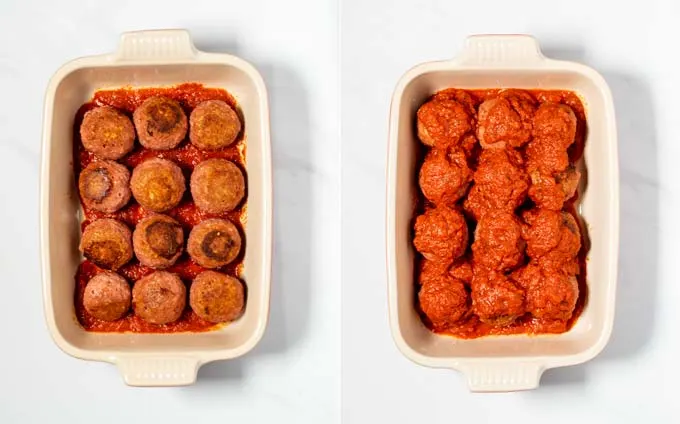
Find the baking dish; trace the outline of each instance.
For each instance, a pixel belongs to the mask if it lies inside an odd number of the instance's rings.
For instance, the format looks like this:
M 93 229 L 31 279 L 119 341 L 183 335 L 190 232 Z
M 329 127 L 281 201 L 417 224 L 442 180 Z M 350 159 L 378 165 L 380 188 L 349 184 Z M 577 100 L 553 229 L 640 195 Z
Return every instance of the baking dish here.
M 272 233 L 272 193 L 268 99 L 264 82 L 255 68 L 239 58 L 225 54 L 204 53 L 195 48 L 187 30 L 159 30 L 126 33 L 122 35 L 118 49 L 115 53 L 78 59 L 64 65 L 50 80 L 45 98 L 41 173 L 41 204 L 40 227 L 44 307 L 47 324 L 54 340 L 61 349 L 74 357 L 113 363 L 118 366 L 127 384 L 138 386 L 167 386 L 192 384 L 196 378 L 198 368 L 207 362 L 237 357 L 251 350 L 262 337 L 268 320 L 270 288 Z M 202 333 L 148 334 L 85 332 L 75 318 L 73 301 L 76 268 L 83 258 L 78 250 L 80 206 L 74 180 L 72 161 L 72 137 L 74 116 L 79 107 L 90 99 L 96 90 L 123 87 L 171 86 L 184 82 L 195 82 L 226 89 L 236 98 L 244 118 L 247 142 L 246 157 L 248 196 L 248 215 L 245 231 L 247 243 L 242 277 L 248 286 L 248 298 L 244 315 L 237 321 L 214 331 Z
M 524 35 L 478 35 L 469 37 L 461 55 L 453 60 L 426 63 L 409 70 L 400 80 L 393 95 L 390 114 L 387 189 L 387 261 L 390 321 L 393 337 L 399 350 L 410 359 L 425 366 L 455 369 L 466 375 L 470 391 L 510 391 L 536 388 L 545 369 L 583 363 L 597 355 L 605 346 L 610 336 L 613 324 L 617 276 L 619 216 L 619 189 L 617 143 L 614 110 L 611 93 L 604 79 L 595 71 L 581 64 L 554 60 L 544 57 L 535 38 Z M 415 118 L 418 107 L 435 92 L 448 87 L 467 89 L 510 88 L 572 90 L 582 97 L 589 126 L 584 155 L 587 172 L 587 186 L 580 190 L 579 212 L 585 221 L 591 244 L 587 260 L 588 303 L 571 331 L 557 335 L 539 335 L 493 336 L 470 340 L 462 340 L 432 333 L 423 324 L 414 307 L 414 253 L 411 227 L 417 193 L 416 156 L 419 141 L 415 137 Z

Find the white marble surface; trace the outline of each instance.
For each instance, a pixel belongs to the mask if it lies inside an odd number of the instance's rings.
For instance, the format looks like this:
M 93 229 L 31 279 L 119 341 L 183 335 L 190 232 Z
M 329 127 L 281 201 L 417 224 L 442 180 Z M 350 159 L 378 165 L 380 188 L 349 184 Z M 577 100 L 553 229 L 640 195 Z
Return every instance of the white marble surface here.
M 621 3 L 574 0 L 567 2 L 490 1 L 468 2 L 439 1 L 410 2 L 343 0 L 341 60 L 342 102 L 342 335 L 342 414 L 344 423 L 450 423 L 454 422 L 593 423 L 678 422 L 679 405 L 674 394 L 680 369 L 680 338 L 678 334 L 678 259 L 680 228 L 680 188 L 678 103 L 680 88 L 678 82 L 677 21 L 680 16 L 679 4 L 670 0 Z M 463 378 L 454 371 L 428 369 L 411 363 L 397 351 L 389 333 L 387 312 L 384 231 L 387 122 L 391 94 L 400 75 L 420 62 L 450 58 L 459 51 L 466 35 L 475 33 L 532 33 L 539 38 L 547 55 L 586 63 L 603 73 L 613 91 L 618 121 L 621 174 L 621 249 L 616 324 L 611 342 L 601 356 L 586 365 L 546 372 L 539 391 L 503 394 L 469 394 Z
M 0 270 L 4 289 L 0 301 L 3 335 L 0 352 L 0 423 L 79 422 L 96 423 L 146 422 L 338 423 L 340 350 L 339 275 L 339 185 L 337 17 L 335 5 L 311 0 L 226 2 L 180 1 L 5 1 L 0 2 L 0 125 L 0 192 L 4 242 L 0 248 Z M 76 57 L 112 51 L 122 31 L 166 27 L 190 28 L 199 49 L 235 53 L 252 62 L 262 73 L 270 91 L 275 192 L 275 247 L 271 320 L 261 344 L 247 356 L 237 360 L 207 365 L 200 371 L 198 384 L 188 388 L 138 389 L 125 387 L 115 366 L 85 362 L 68 357 L 52 343 L 43 321 L 38 246 L 38 176 L 43 94 L 49 77 L 61 64 Z

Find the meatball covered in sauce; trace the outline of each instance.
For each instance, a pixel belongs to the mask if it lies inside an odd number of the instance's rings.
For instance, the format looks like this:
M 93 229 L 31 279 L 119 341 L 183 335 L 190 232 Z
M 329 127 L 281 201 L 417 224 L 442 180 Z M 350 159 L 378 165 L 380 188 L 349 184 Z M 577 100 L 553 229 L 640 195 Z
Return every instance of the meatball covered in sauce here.
M 544 103 L 538 109 L 535 115 L 534 122 L 533 139 L 528 144 L 526 149 L 527 165 L 530 172 L 538 172 L 546 176 L 565 171 L 569 165 L 568 147 L 575 141 L 577 119 L 572 109 L 567 105 L 552 103 Z
M 418 296 L 420 307 L 422 311 L 430 322 L 435 330 L 445 330 L 458 322 L 468 314 L 470 310 L 470 301 L 468 293 L 463 282 L 443 273 L 439 278 L 429 280 L 421 286 Z
M 439 279 L 443 275 L 447 274 L 449 271 L 449 267 L 450 263 L 444 261 L 436 260 L 429 260 L 425 259 L 420 262 L 420 265 L 417 282 L 422 285 L 422 284 L 426 284 L 430 281 Z
M 112 270 L 116 270 L 132 259 L 133 253 L 131 238 L 131 232 L 126 225 L 114 219 L 109 218 L 96 220 L 88 225 L 83 232 L 80 244 L 80 249 L 83 253 L 85 257 L 98 266 L 105 269 Z
M 179 277 L 175 274 L 163 271 L 157 271 L 137 281 L 134 285 L 132 292 L 132 301 L 135 314 L 147 322 L 154 324 L 166 324 L 179 320 L 186 305 L 186 287 Z
M 450 147 L 456 147 L 460 145 L 462 139 L 473 130 L 474 124 L 474 119 L 470 114 L 467 108 L 460 103 L 454 100 L 431 100 L 421 106 L 417 113 L 417 128 L 418 136 L 423 143 L 429 146 L 444 149 Z
M 190 140 L 196 147 L 202 150 L 211 151 L 219 150 L 232 144 L 237 138 L 242 128 L 241 122 L 236 112 L 226 102 L 219 100 L 209 100 L 201 103 L 193 110 L 190 116 Z
M 498 211 L 493 211 L 482 216 L 477 225 L 475 232 L 475 239 L 472 245 L 473 260 L 476 267 L 497 271 L 508 271 L 522 262 L 525 244 L 522 238 L 522 225 L 513 213 Z
M 476 105 L 477 103 L 473 97 L 467 92 L 460 89 L 450 88 L 439 91 L 432 96 L 432 101 L 455 101 L 462 105 L 465 109 L 469 116 L 474 117 L 476 116 Z
M 572 198 L 575 194 L 579 184 L 581 175 L 574 167 L 569 167 L 565 171 L 558 173 L 554 176 L 542 174 L 537 170 L 530 172 L 531 185 L 529 189 L 528 194 L 537 207 L 554 210 L 561 210 L 565 202 Z
M 242 171 L 233 163 L 224 159 L 208 159 L 198 164 L 194 169 L 190 179 L 190 187 L 192 196 L 195 203 L 200 210 L 210 213 L 217 214 L 229 211 L 235 209 L 245 196 L 245 181 Z
M 468 241 L 468 231 L 467 224 L 464 217 L 458 210 L 442 205 L 435 208 L 431 208 L 421 215 L 416 218 L 415 229 L 414 245 L 417 251 L 421 253 L 426 259 L 451 262 L 465 253 Z
M 471 178 L 471 172 L 468 167 L 465 154 L 460 150 L 453 150 L 448 153 L 442 150 L 432 149 L 428 154 L 420 170 L 419 177 L 419 184 L 423 193 L 428 200 L 435 204 L 441 204 L 452 205 L 458 200 L 465 195 Z
M 80 134 L 82 143 L 86 150 L 91 152 L 100 158 L 114 160 L 120 159 L 132 150 L 134 146 L 135 134 L 135 130 L 130 119 L 125 114 L 114 108 L 107 106 L 101 106 L 93 109 L 85 113 L 80 129 Z
M 241 238 L 238 230 L 235 225 L 228 220 L 220 219 L 208 219 L 200 223 L 193 228 L 189 236 L 187 247 L 187 251 L 193 260 L 205 268 L 217 268 L 228 264 L 234 260 L 238 255 L 241 249 Z
M 121 318 L 126 314 L 130 307 L 131 301 L 131 292 L 130 287 L 125 279 L 116 273 L 110 272 L 104 272 L 95 276 L 88 282 L 83 294 L 83 303 L 84 307 L 88 313 L 98 319 L 105 321 L 115 321 Z
M 132 194 L 139 204 L 145 208 L 155 212 L 163 212 L 171 209 L 178 205 L 185 191 L 185 178 L 179 166 L 169 160 L 156 158 L 145 161 L 133 169 L 131 180 L 131 186 Z
M 512 275 L 526 291 L 526 301 L 527 309 L 535 318 L 553 320 L 568 320 L 573 314 L 579 295 L 578 284 L 575 276 L 545 268 L 535 263 L 531 263 Z
M 186 115 L 178 102 L 172 99 L 164 97 L 150 97 L 143 102 L 139 107 L 135 109 L 133 116 L 134 123 L 138 134 L 140 143 L 146 148 L 154 150 L 168 150 L 176 147 L 185 137 L 188 127 L 188 121 Z
M 572 270 L 575 265 L 574 261 L 581 247 L 581 240 L 579 227 L 574 217 L 569 213 L 544 209 L 533 209 L 523 213 L 523 219 L 527 224 L 523 229 L 523 236 L 527 244 L 526 252 L 529 257 L 536 260 L 544 260 L 545 265 L 553 268 L 561 268 L 565 266 Z
M 131 196 L 129 185 L 130 173 L 126 167 L 116 162 L 107 160 L 91 162 L 79 175 L 78 184 L 81 199 L 83 203 L 87 208 L 107 213 L 112 213 L 118 210 L 127 204 Z
M 521 205 L 526 198 L 529 185 L 528 177 L 522 166 L 523 162 L 520 154 L 512 150 L 484 150 L 479 157 L 479 163 L 473 177 L 474 183 L 464 203 L 465 209 L 478 219 L 486 212 L 492 210 L 500 210 L 511 212 Z
M 183 250 L 184 234 L 181 225 L 175 220 L 165 215 L 155 214 L 141 220 L 137 225 L 133 233 L 133 246 L 135 254 L 138 259 L 143 265 L 158 269 L 164 269 L 174 264 L 180 256 Z
M 517 90 L 507 90 L 499 94 L 499 96 L 485 101 L 479 107 L 477 134 L 480 143 L 483 148 L 492 148 L 519 147 L 526 143 L 531 138 L 535 107 L 535 103 L 530 94 Z
M 237 279 L 222 273 L 211 271 L 204 271 L 197 276 L 192 282 L 190 290 L 190 305 L 193 311 L 200 317 L 205 320 L 215 323 L 227 322 L 232 321 L 240 316 L 244 307 L 245 295 L 242 283 Z
M 526 312 L 524 291 L 516 284 L 501 273 L 495 272 L 484 273 L 483 271 L 475 274 L 471 284 L 472 309 L 482 322 L 498 326 L 510 324 Z

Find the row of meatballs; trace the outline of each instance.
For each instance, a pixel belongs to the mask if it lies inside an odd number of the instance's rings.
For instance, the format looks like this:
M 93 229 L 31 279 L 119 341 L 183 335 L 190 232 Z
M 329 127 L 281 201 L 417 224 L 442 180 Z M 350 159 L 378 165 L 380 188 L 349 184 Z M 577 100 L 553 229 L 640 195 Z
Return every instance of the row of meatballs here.
M 134 313 L 146 322 L 159 325 L 175 322 L 181 317 L 186 305 L 187 290 L 185 285 L 177 275 L 166 271 L 156 271 L 135 282 L 132 290 L 126 280 L 117 273 L 107 271 L 96 275 L 88 282 L 83 295 L 83 304 L 88 313 L 103 321 L 115 321 L 125 316 L 132 305 Z M 217 323 L 232 321 L 241 315 L 244 305 L 244 287 L 238 279 L 216 271 L 208 270 L 197 275 L 191 284 L 189 292 L 189 306 L 199 317 L 210 322 Z
M 151 150 L 169 150 L 175 148 L 185 138 L 188 130 L 191 143 L 203 151 L 215 151 L 231 145 L 238 137 L 242 129 L 241 122 L 238 115 L 230 105 L 220 100 L 209 100 L 199 103 L 192 111 L 188 120 L 180 104 L 176 101 L 167 97 L 155 96 L 147 99 L 133 111 L 133 120 L 119 110 L 109 106 L 97 107 L 85 113 L 80 129 L 81 140 L 84 147 L 101 159 L 118 160 L 133 150 L 136 135 L 141 145 Z
M 419 306 L 435 329 L 444 331 L 474 313 L 481 321 L 497 326 L 508 325 L 528 311 L 536 318 L 565 321 L 571 316 L 578 297 L 578 286 L 575 276 L 578 272 L 577 255 L 581 247 L 579 230 L 572 215 L 561 211 L 564 202 L 574 196 L 580 175 L 569 162 L 568 147 L 574 142 L 577 124 L 574 112 L 566 105 L 547 102 L 539 106 L 529 93 L 518 90 L 506 90 L 477 106 L 469 94 L 460 90 L 446 90 L 437 94 L 418 110 L 418 137 L 431 148 L 420 170 L 419 183 L 423 193 L 433 206 L 416 219 L 414 245 L 425 259 L 421 264 Z M 471 260 L 463 258 L 468 246 L 468 226 L 460 205 L 477 221 Z M 536 207 L 518 216 L 514 212 L 528 197 L 533 201 Z M 525 254 L 530 260 L 523 266 Z M 476 154 L 477 144 L 482 153 Z
M 145 161 L 135 167 L 131 176 L 127 167 L 114 161 L 106 160 L 98 160 L 91 163 L 80 173 L 78 181 L 79 190 L 82 202 L 89 209 L 107 213 L 112 213 L 124 207 L 132 197 L 145 209 L 158 213 L 165 212 L 177 206 L 184 196 L 186 184 L 185 178 L 180 167 L 170 160 L 159 158 L 153 158 Z M 219 214 L 233 210 L 238 206 L 245 196 L 245 178 L 240 168 L 232 162 L 222 158 L 213 158 L 198 163 L 193 169 L 190 179 L 190 191 L 194 202 L 198 209 L 208 213 Z

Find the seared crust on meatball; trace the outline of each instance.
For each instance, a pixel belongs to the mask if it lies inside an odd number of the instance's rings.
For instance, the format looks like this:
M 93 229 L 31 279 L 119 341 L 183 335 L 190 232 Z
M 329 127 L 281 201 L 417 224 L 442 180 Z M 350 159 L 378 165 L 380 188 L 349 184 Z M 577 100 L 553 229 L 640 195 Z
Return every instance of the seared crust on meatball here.
M 232 144 L 236 139 L 242 128 L 241 122 L 236 112 L 226 102 L 219 100 L 209 100 L 201 103 L 195 107 L 190 116 L 190 139 L 192 143 L 201 150 L 212 151 L 219 150 Z
M 176 274 L 163 271 L 157 271 L 137 281 L 134 285 L 132 292 L 132 301 L 135 314 L 151 324 L 165 324 L 173 322 L 180 318 L 186 305 L 186 288 L 184 284 Z
M 462 281 L 456 279 L 447 274 L 442 274 L 437 278 L 433 278 L 429 280 L 421 286 L 418 296 L 421 309 L 430 322 L 435 330 L 445 330 L 458 322 L 468 314 L 470 310 L 470 299 L 467 291 Z
M 187 251 L 193 260 L 205 268 L 217 268 L 228 264 L 234 260 L 239 254 L 241 247 L 241 237 L 238 230 L 235 225 L 228 220 L 222 219 L 208 219 L 200 223 L 193 228 L 189 236 L 187 247 Z
M 82 143 L 86 150 L 90 151 L 100 158 L 115 160 L 120 159 L 132 150 L 134 146 L 135 132 L 133 125 L 129 118 L 121 112 L 114 108 L 107 106 L 101 106 L 86 112 L 80 127 L 80 134 Z
M 180 256 L 183 250 L 184 238 L 184 234 L 181 225 L 177 221 L 166 215 L 154 214 L 140 221 L 137 225 L 133 233 L 133 245 L 135 254 L 141 264 L 158 269 L 164 269 L 174 264 Z
M 242 283 L 237 279 L 228 275 L 213 271 L 204 271 L 197 276 L 193 281 L 190 290 L 190 306 L 197 315 L 205 320 L 215 323 L 232 321 L 239 317 L 243 310 L 245 298 L 244 289 Z
M 473 130 L 474 123 L 474 119 L 470 114 L 468 108 L 454 100 L 430 100 L 419 108 L 417 115 L 417 128 L 418 136 L 423 143 L 429 146 L 444 149 L 451 147 L 458 147 L 463 137 Z
M 144 147 L 155 150 L 168 150 L 177 146 L 185 137 L 188 127 L 188 121 L 186 115 L 178 102 L 172 99 L 164 97 L 151 97 L 147 99 L 134 111 L 133 118 L 140 142 Z
M 135 167 L 132 173 L 131 182 L 131 189 L 134 197 L 140 205 L 147 209 L 157 212 L 163 212 L 171 209 L 179 204 L 185 191 L 185 179 L 179 166 L 169 160 L 157 158 L 146 160 L 146 161 Z
M 426 198 L 435 204 L 441 204 L 452 205 L 458 200 L 465 195 L 471 179 L 472 173 L 468 167 L 465 154 L 460 150 L 453 150 L 448 153 L 445 151 L 437 149 L 433 149 L 427 155 L 419 173 L 419 184 L 422 191 Z
M 105 321 L 114 321 L 120 319 L 126 314 L 130 307 L 131 301 L 131 292 L 130 287 L 125 279 L 116 273 L 110 272 L 104 272 L 95 276 L 88 282 L 83 295 L 83 304 L 88 313 L 96 318 Z
M 480 321 L 493 325 L 502 326 L 511 323 L 526 312 L 524 291 L 516 284 L 501 273 L 492 271 L 487 273 L 483 272 L 476 273 L 471 284 L 472 308 L 473 312 L 479 317 Z
M 233 210 L 242 200 L 245 194 L 245 180 L 242 172 L 235 164 L 227 160 L 215 158 L 200 162 L 194 169 L 191 175 L 190 182 L 190 187 L 192 196 L 195 203 L 200 210 L 210 213 L 217 214 Z
M 85 257 L 100 267 L 109 270 L 116 270 L 132 259 L 133 253 L 130 230 L 126 225 L 114 219 L 109 218 L 96 220 L 88 225 L 83 232 L 80 245 L 80 249 L 83 253 Z
M 126 167 L 114 161 L 105 160 L 92 162 L 80 173 L 78 183 L 81 200 L 87 208 L 107 213 L 112 213 L 118 210 L 127 204 L 131 196 L 131 192 L 129 187 L 130 173 Z
M 468 230 L 466 220 L 458 210 L 442 205 L 435 208 L 430 209 L 416 218 L 415 229 L 414 245 L 417 251 L 421 253 L 426 259 L 443 261 L 451 263 L 455 259 L 461 256 L 467 248 L 468 238 Z

